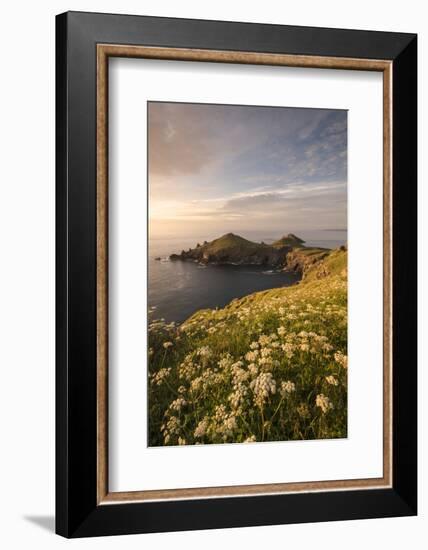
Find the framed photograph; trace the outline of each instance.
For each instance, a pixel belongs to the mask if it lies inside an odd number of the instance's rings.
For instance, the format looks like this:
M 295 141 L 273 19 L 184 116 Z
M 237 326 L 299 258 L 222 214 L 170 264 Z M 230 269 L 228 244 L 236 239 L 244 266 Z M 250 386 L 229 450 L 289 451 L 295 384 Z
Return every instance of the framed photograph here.
M 56 518 L 58 535 L 75 537 L 415 515 L 417 511 L 416 260 L 416 96 L 417 38 L 409 34 L 70 12 L 57 16 L 57 227 Z

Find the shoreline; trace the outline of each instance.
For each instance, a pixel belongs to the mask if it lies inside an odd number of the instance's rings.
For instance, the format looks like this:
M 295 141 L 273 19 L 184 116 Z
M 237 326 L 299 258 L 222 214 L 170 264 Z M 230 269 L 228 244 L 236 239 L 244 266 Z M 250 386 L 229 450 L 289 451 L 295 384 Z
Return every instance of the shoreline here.
M 155 322 L 163 320 L 168 323 L 173 323 L 178 327 L 186 322 L 192 317 L 202 311 L 212 310 L 212 311 L 224 309 L 236 300 L 242 300 L 259 293 L 295 287 L 301 283 L 302 279 L 302 274 L 290 269 L 277 269 L 270 273 L 261 270 L 264 266 L 253 264 L 243 264 L 219 263 L 201 264 L 189 259 L 181 261 L 191 264 L 195 264 L 196 269 L 213 267 L 214 268 L 224 268 L 232 270 L 235 268 L 260 268 L 260 271 L 249 272 L 253 274 L 266 277 L 271 280 L 272 277 L 279 275 L 285 276 L 290 275 L 296 277 L 296 280 L 287 279 L 288 284 L 277 284 L 258 290 L 254 290 L 244 294 L 239 294 L 231 298 L 223 305 L 209 305 L 205 307 L 197 308 L 181 320 L 176 320 L 170 321 L 162 316 L 158 317 L 152 317 L 149 321 L 149 323 Z M 155 314 L 159 304 L 154 304 L 148 307 L 149 312 L 149 316 Z
M 227 234 L 209 243 L 197 244 L 195 248 L 165 257 L 158 256 L 151 259 L 160 263 L 181 262 L 185 264 L 193 264 L 198 270 L 212 268 L 201 276 L 196 276 L 193 288 L 188 282 L 178 289 L 173 283 L 169 295 L 163 297 L 163 302 L 155 300 L 150 302 L 152 306 L 160 306 L 159 319 L 166 319 L 178 325 L 184 323 L 199 311 L 209 309 L 213 310 L 226 307 L 235 300 L 243 299 L 255 293 L 284 288 L 297 287 L 305 278 L 307 273 L 315 274 L 315 278 L 323 278 L 329 275 L 329 270 L 325 268 L 325 261 L 335 253 L 348 250 L 345 245 L 332 249 L 325 247 L 306 247 L 301 239 L 293 234 L 286 235 L 276 242 L 276 246 L 248 241 L 234 234 Z M 260 279 L 252 280 L 253 274 L 274 277 L 269 282 L 261 283 Z M 213 273 L 216 268 L 224 270 L 217 282 Z M 175 295 L 182 305 L 177 307 L 173 303 L 175 290 L 180 293 Z M 229 269 L 237 275 L 229 279 L 225 272 Z M 278 275 L 286 279 L 282 281 L 277 280 Z M 238 274 L 240 270 L 242 274 L 242 281 Z M 169 277 L 174 277 L 174 273 L 169 273 Z M 293 246 L 288 243 L 291 239 Z M 187 277 L 192 277 L 191 272 Z

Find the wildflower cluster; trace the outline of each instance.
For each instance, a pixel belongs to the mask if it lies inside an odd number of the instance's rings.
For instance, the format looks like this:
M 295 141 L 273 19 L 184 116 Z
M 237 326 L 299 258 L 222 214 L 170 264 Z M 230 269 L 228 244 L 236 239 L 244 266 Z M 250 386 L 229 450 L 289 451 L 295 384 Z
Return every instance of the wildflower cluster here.
M 274 441 L 347 437 L 347 288 L 346 269 L 341 270 L 321 279 L 309 280 L 293 287 L 275 289 L 254 294 L 232 302 L 225 309 L 199 311 L 179 327 L 161 320 L 151 321 L 149 328 L 149 445 L 170 445 Z

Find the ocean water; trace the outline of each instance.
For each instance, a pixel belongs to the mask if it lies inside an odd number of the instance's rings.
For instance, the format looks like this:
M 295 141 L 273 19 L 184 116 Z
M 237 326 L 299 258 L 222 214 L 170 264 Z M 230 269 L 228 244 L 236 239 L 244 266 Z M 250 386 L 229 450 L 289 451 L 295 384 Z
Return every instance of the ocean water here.
M 160 238 L 152 237 L 149 244 L 148 273 L 149 277 L 148 290 L 148 306 L 155 308 L 152 317 L 156 319 L 163 318 L 168 322 L 182 322 L 199 309 L 223 307 L 235 298 L 239 298 L 255 292 L 295 284 L 299 278 L 296 274 L 273 272 L 264 266 L 225 266 L 209 265 L 204 267 L 192 262 L 168 261 L 167 257 L 173 253 L 180 253 L 182 249 L 187 249 L 205 240 L 209 241 L 216 237 L 211 235 L 187 238 L 179 237 Z M 306 241 L 306 245 L 333 248 L 346 243 L 346 231 L 302 232 L 296 233 Z M 281 236 L 259 235 L 242 233 L 243 237 L 256 241 L 272 242 Z M 161 262 L 154 259 L 161 256 Z

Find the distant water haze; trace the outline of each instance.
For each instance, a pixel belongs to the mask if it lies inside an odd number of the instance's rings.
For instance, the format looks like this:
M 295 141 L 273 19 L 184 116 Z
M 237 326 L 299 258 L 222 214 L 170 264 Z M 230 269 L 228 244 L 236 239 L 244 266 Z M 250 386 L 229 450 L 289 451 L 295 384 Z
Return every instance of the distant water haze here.
M 151 236 L 149 241 L 148 268 L 149 275 L 148 296 L 148 306 L 154 308 L 151 318 L 156 319 L 163 318 L 168 322 L 182 322 L 199 309 L 223 307 L 235 298 L 239 298 L 255 292 L 295 284 L 299 278 L 295 273 L 278 272 L 265 266 L 249 266 L 209 265 L 205 267 L 189 261 L 167 261 L 168 256 L 196 246 L 198 242 L 202 244 L 205 240 L 210 241 L 225 233 L 215 235 L 195 235 L 187 237 L 161 237 Z M 294 233 L 306 241 L 306 246 L 333 248 L 346 244 L 347 240 L 346 230 L 298 231 Z M 243 232 L 240 236 L 256 242 L 263 241 L 267 244 L 278 239 L 283 235 Z M 156 261 L 159 256 L 164 261 Z M 284 231 L 285 235 L 290 231 Z

